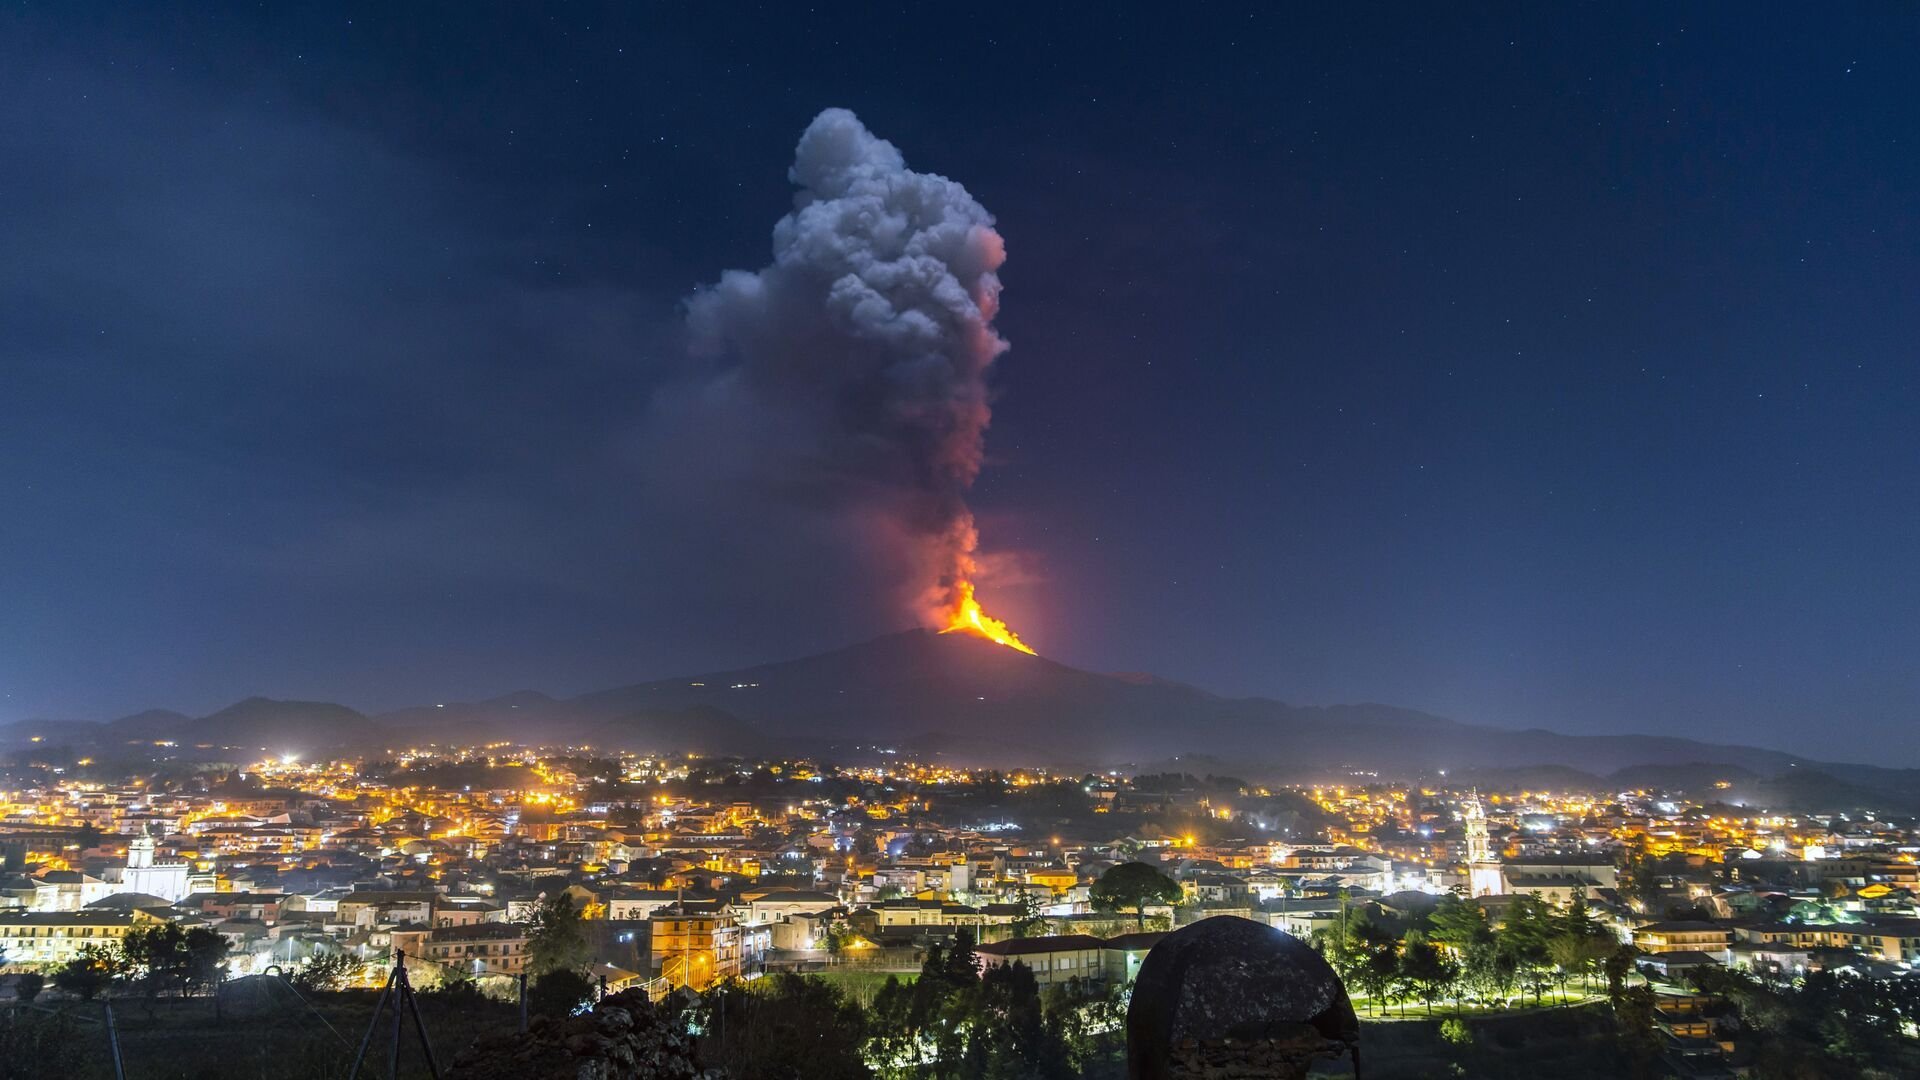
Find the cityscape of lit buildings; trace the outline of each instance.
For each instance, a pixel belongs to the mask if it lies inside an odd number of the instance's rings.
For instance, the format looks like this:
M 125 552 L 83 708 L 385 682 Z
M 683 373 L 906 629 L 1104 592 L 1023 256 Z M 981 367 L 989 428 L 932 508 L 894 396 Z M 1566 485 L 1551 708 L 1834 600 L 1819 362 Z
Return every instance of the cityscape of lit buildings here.
M 1022 956 L 1056 976 L 1127 980 L 1157 933 L 1213 914 L 1240 914 L 1306 938 L 1327 930 L 1355 903 L 1411 908 L 1450 892 L 1497 912 L 1523 895 L 1563 908 L 1577 902 L 1662 970 L 1709 963 L 1791 974 L 1838 966 L 1903 972 L 1920 954 L 1920 836 L 1912 823 L 1739 807 L 1647 789 L 1598 794 L 1391 783 L 1362 773 L 1350 783 L 1267 787 L 1216 777 L 969 769 L 882 754 L 862 765 L 658 756 L 501 745 L 399 749 L 380 762 L 267 756 L 246 766 L 150 769 L 109 779 L 90 763 L 18 770 L 0 794 L 0 950 L 14 967 L 58 964 L 153 919 L 214 928 L 229 942 L 234 975 L 341 952 L 374 965 L 398 951 L 484 983 L 528 971 L 528 918 L 540 902 L 565 892 L 586 918 L 596 969 L 613 985 L 682 986 L 846 963 L 911 968 L 914 950 L 969 930 L 989 965 Z M 1154 862 L 1181 887 L 1181 902 L 1130 914 L 1098 910 L 1089 893 L 1104 869 L 1132 860 Z

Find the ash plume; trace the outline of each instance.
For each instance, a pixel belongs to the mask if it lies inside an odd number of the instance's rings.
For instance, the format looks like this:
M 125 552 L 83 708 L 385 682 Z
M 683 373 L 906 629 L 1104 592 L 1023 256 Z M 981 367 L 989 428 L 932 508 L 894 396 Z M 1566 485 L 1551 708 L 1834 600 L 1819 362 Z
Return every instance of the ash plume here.
M 788 176 L 798 189 L 792 210 L 774 225 L 772 262 L 758 271 L 730 270 L 691 297 L 686 308 L 693 353 L 714 366 L 670 399 L 683 431 L 691 424 L 726 446 L 715 450 L 730 480 L 851 529 L 884 558 L 894 600 L 943 627 L 970 597 L 978 535 L 965 496 L 979 472 L 991 409 L 986 374 L 1007 343 L 993 330 L 1005 247 L 991 216 L 957 181 L 908 169 L 898 148 L 872 134 L 851 111 L 835 108 L 821 112 L 801 135 Z

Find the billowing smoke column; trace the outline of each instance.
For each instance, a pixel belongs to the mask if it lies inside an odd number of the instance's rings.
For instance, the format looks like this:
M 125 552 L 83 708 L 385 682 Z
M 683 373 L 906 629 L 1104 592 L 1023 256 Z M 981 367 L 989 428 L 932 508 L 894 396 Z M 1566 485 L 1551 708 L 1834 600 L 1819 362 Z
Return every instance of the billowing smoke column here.
M 759 465 L 788 479 L 789 494 L 855 517 L 902 551 L 908 596 L 928 623 L 942 629 L 973 629 L 1017 648 L 1027 648 L 1000 623 L 984 616 L 973 596 L 978 535 L 965 496 L 980 470 L 990 411 L 986 372 L 1008 345 L 993 329 L 1005 251 L 990 214 L 956 181 L 908 169 L 900 152 L 845 109 L 828 109 L 812 120 L 799 142 L 789 177 L 799 188 L 794 209 L 774 226 L 772 264 L 756 272 L 730 271 L 690 299 L 688 317 L 696 352 L 719 356 L 724 365 L 704 396 L 753 410 L 757 425 L 780 431 L 779 450 L 797 460 Z

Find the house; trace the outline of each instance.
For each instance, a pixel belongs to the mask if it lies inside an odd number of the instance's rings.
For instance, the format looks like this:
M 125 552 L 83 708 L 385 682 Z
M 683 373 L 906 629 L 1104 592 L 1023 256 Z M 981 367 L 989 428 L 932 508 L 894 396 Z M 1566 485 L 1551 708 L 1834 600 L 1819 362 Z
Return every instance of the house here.
M 981 927 L 987 922 L 982 912 L 970 906 L 937 899 L 900 898 L 880 902 L 854 914 L 853 920 L 857 926 L 870 920 L 874 929 L 879 930 L 901 927 Z
M 651 968 L 671 985 L 703 990 L 717 980 L 738 977 L 743 973 L 743 931 L 730 914 L 715 910 L 705 911 L 674 907 L 658 910 L 651 920 Z
M 463 896 L 459 897 L 441 897 L 436 900 L 433 912 L 433 922 L 436 927 L 449 927 L 474 925 L 485 922 L 503 921 L 503 911 L 499 906 L 478 897 Z
M 0 912 L 0 950 L 10 964 L 57 964 L 72 960 L 88 945 L 101 946 L 116 943 L 136 926 L 160 921 L 140 911 L 109 911 L 93 910 L 65 912 Z
M 825 947 L 827 929 L 834 919 L 834 910 L 814 912 L 800 912 L 789 915 L 771 924 L 770 944 L 773 949 L 793 951 L 809 951 Z
M 1056 895 L 1063 893 L 1072 888 L 1078 883 L 1078 874 L 1073 870 L 1062 867 L 1053 866 L 1030 870 L 1025 877 L 1028 884 L 1046 888 Z
M 757 924 L 776 923 L 790 915 L 815 913 L 833 909 L 839 905 L 839 899 L 831 893 L 803 890 L 777 890 L 750 897 L 746 905 L 746 922 Z
M 509 924 L 488 922 L 462 926 L 396 928 L 391 934 L 393 950 L 454 967 L 469 975 L 517 975 L 526 971 L 530 957 L 526 928 Z
M 1609 856 L 1583 854 L 1549 854 L 1505 859 L 1500 866 L 1505 891 L 1509 893 L 1538 892 L 1549 890 L 1563 891 L 1584 886 L 1589 899 L 1598 889 L 1614 889 L 1618 887 L 1618 869 Z
M 1697 950 L 1674 950 L 1663 952 L 1652 953 L 1640 959 L 1638 966 L 1643 969 L 1650 969 L 1662 979 L 1670 983 L 1676 982 L 1690 970 L 1700 968 L 1721 966 L 1719 962 L 1713 955 Z
M 1167 935 L 1163 932 L 1136 932 L 1105 939 L 1102 946 L 1102 977 L 1110 983 L 1125 984 L 1133 981 L 1148 952 Z
M 1725 955 L 1732 943 L 1734 934 L 1732 927 L 1712 922 L 1697 920 L 1671 920 L 1645 924 L 1632 930 L 1633 944 L 1644 953 L 1699 951 L 1714 955 Z
M 1067 935 L 1013 939 L 976 946 L 983 971 L 1017 962 L 1023 963 L 1032 970 L 1037 983 L 1043 986 L 1075 979 L 1104 979 L 1106 970 L 1105 945 L 1102 939 L 1088 935 Z
M 597 984 L 606 994 L 613 994 L 640 984 L 645 981 L 645 976 L 640 973 L 603 962 L 595 962 L 588 969 L 588 978 Z
M 221 892 L 192 893 L 177 905 L 184 910 L 196 910 L 210 918 L 221 919 L 245 918 L 269 924 L 278 922 L 283 905 L 289 897 L 279 893 Z
M 1576 877 L 1539 875 L 1507 880 L 1507 891 L 1514 895 L 1530 895 L 1552 905 L 1563 907 L 1570 906 L 1575 898 L 1588 899 L 1595 895 L 1599 887 L 1586 880 Z
M 425 925 L 431 922 L 433 907 L 438 894 L 425 891 L 399 891 L 360 890 L 338 900 L 334 921 L 360 927 L 411 922 Z
M 1188 877 L 1180 883 L 1189 901 L 1200 905 L 1213 907 L 1250 904 L 1253 896 L 1252 889 L 1244 879 L 1230 874 L 1214 872 L 1201 872 Z
M 27 904 L 29 910 L 40 912 L 77 912 L 92 903 L 118 891 L 116 886 L 78 871 L 55 870 L 45 872 L 33 879 L 33 894 Z
M 1920 919 L 1897 916 L 1870 916 L 1867 920 L 1854 922 L 1763 922 L 1743 924 L 1735 930 L 1742 943 L 1804 949 L 1850 949 L 1889 963 L 1911 963 L 1920 956 Z
M 1311 938 L 1314 932 L 1322 930 L 1331 931 L 1340 924 L 1341 912 L 1337 907 L 1329 907 L 1318 901 L 1283 901 L 1267 905 L 1264 913 L 1266 921 L 1272 926 L 1304 940 Z

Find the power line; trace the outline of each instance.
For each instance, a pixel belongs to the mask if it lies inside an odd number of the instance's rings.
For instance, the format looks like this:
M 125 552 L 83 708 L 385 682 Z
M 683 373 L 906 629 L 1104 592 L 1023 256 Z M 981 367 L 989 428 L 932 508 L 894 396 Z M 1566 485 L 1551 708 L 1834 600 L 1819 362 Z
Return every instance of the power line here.
M 283 976 L 271 976 L 271 978 L 291 994 L 340 1041 L 343 1046 L 350 1048 L 352 1045 L 298 990 L 292 983 Z

